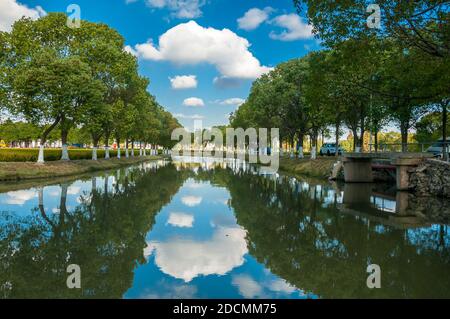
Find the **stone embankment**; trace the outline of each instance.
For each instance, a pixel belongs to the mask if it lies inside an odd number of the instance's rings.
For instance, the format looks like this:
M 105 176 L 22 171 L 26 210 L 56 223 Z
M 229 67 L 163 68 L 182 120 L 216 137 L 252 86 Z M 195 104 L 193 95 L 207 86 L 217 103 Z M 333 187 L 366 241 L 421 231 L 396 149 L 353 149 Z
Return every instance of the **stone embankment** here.
M 414 193 L 420 196 L 428 196 L 445 197 L 450 198 L 450 163 L 435 159 L 429 159 L 410 171 L 410 176 L 409 187 Z

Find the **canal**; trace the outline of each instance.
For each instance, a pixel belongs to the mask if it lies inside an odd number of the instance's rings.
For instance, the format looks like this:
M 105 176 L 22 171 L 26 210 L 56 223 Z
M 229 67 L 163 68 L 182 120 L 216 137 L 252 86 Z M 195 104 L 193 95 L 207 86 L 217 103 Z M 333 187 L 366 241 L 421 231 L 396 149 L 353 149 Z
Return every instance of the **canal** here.
M 438 199 L 420 199 L 406 193 L 397 193 L 388 187 L 362 184 L 341 185 L 324 181 L 294 178 L 236 161 L 214 161 L 210 159 L 190 159 L 181 157 L 168 161 L 149 162 L 119 170 L 44 182 L 1 183 L 0 189 L 0 298 L 382 298 L 450 297 L 450 257 L 449 202 Z M 81 272 L 81 289 L 67 289 L 67 267 L 72 264 L 79 265 Z M 378 264 L 381 270 L 381 289 L 367 288 L 367 265 Z

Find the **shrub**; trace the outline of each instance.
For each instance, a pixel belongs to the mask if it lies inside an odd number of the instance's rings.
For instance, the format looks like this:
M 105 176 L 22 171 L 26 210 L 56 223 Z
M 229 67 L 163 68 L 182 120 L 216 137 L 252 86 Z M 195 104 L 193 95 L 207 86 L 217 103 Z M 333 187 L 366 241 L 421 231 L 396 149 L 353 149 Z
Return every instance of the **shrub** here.
M 0 149 L 0 162 L 36 162 L 38 158 L 39 149 L 15 149 L 7 148 L 5 149 Z M 92 158 L 92 149 L 69 149 L 69 156 L 71 160 L 83 160 Z M 44 155 L 45 161 L 55 161 L 60 160 L 62 153 L 62 149 L 44 149 Z M 105 151 L 101 149 L 97 151 L 97 157 L 100 159 L 105 157 Z M 110 157 L 117 157 L 117 150 L 110 150 Z M 122 156 L 125 156 L 125 151 L 121 150 Z M 139 153 L 139 152 L 135 150 L 136 157 Z

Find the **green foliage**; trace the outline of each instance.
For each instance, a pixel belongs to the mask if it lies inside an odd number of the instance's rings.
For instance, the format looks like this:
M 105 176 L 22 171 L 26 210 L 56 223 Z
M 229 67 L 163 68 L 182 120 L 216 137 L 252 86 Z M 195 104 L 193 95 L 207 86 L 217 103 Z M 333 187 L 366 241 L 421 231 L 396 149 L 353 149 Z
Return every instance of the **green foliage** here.
M 416 137 L 417 141 L 422 142 L 434 142 L 441 138 L 442 138 L 442 114 L 437 112 L 432 113 L 428 114 L 422 118 L 420 120 L 416 125 Z M 447 132 L 450 132 L 450 121 L 447 124 Z
M 309 129 L 309 123 L 310 105 L 306 105 L 302 90 L 307 76 L 308 68 L 307 58 L 295 59 L 281 64 L 268 74 L 261 77 L 254 82 L 248 99 L 231 117 L 231 126 L 236 128 L 241 127 L 245 129 L 250 127 L 259 128 L 267 128 L 278 127 L 280 130 L 280 137 L 284 140 L 292 140 L 297 133 L 306 134 Z
M 77 49 L 82 41 L 77 30 L 66 27 L 66 18 L 65 14 L 52 13 L 43 18 L 33 21 L 29 19 L 22 19 L 15 23 L 11 32 L 6 37 L 7 49 L 2 66 L 5 76 L 4 82 L 12 98 L 7 101 L 7 106 L 13 114 L 23 116 L 28 122 L 42 126 L 46 124 L 52 124 L 42 132 L 42 141 L 46 141 L 49 134 L 59 123 L 63 140 L 71 128 L 79 123 L 81 115 L 99 102 L 105 88 L 100 80 L 93 77 L 91 67 Z
M 314 32 L 331 47 L 350 38 L 357 38 L 368 34 L 382 38 L 392 38 L 403 48 L 417 48 L 429 56 L 449 59 L 450 50 L 450 5 L 448 1 L 442 0 L 423 0 L 415 1 L 393 0 L 379 0 L 375 2 L 371 0 L 345 0 L 341 1 L 329 0 L 292 0 L 301 13 L 306 8 L 309 21 L 314 27 Z M 376 3 L 381 8 L 381 28 L 368 28 L 367 20 L 373 12 L 366 12 L 369 5 Z
M 289 61 L 278 65 L 273 71 L 254 82 L 249 98 L 231 117 L 231 124 L 235 127 L 279 127 L 281 138 L 291 144 L 296 137 L 301 144 L 305 135 L 310 135 L 315 145 L 319 134 L 328 130 L 332 124 L 338 142 L 343 123 L 351 130 L 353 136 L 351 148 L 347 146 L 347 150 L 367 146 L 364 140 L 365 133 L 370 132 L 377 137 L 384 126 L 393 122 L 399 127 L 404 151 L 409 140 L 410 131 L 422 116 L 436 108 L 436 104 L 448 103 L 449 64 L 438 58 L 431 58 L 418 49 L 402 50 L 395 41 L 389 39 L 381 40 L 374 37 L 362 36 L 356 39 L 352 38 L 336 44 L 333 49 L 314 52 L 302 58 Z M 379 144 L 376 137 L 374 143 Z
M 76 29 L 66 27 L 67 16 L 62 13 L 50 13 L 44 17 L 34 20 L 23 18 L 15 23 L 10 33 L 0 32 L 0 105 L 5 106 L 14 115 L 24 118 L 35 127 L 42 129 L 39 136 L 42 143 L 47 142 L 53 132 L 58 131 L 63 143 L 71 142 L 97 145 L 102 138 L 108 146 L 113 135 L 119 143 L 124 138 L 128 141 L 138 141 L 169 145 L 167 130 L 179 126 L 178 122 L 161 108 L 147 91 L 149 80 L 138 75 L 137 59 L 123 50 L 124 38 L 114 30 L 103 24 L 82 21 L 83 27 Z
M 6 143 L 16 142 L 29 141 L 38 139 L 41 131 L 41 129 L 35 125 L 29 123 L 23 122 L 15 122 L 8 120 L 4 123 L 0 124 L 0 140 L 2 140 Z
M 329 49 L 329 60 L 321 59 L 328 67 L 322 69 L 323 84 L 316 81 L 313 87 L 316 92 L 312 96 L 314 100 L 319 101 L 318 96 L 333 97 L 336 105 L 336 113 L 331 113 L 334 124 L 338 127 L 341 119 L 351 131 L 354 137 L 354 145 L 362 145 L 365 130 L 375 134 L 390 121 L 395 123 L 401 131 L 401 141 L 404 145 L 404 150 L 409 139 L 408 134 L 418 120 L 438 104 L 444 105 L 449 103 L 450 61 L 450 23 L 450 6 L 448 1 L 397 1 L 383 0 L 375 2 L 381 8 L 381 28 L 368 28 L 367 19 L 372 12 L 366 12 L 367 7 L 374 2 L 363 0 L 334 1 L 330 0 L 293 0 L 300 13 L 306 8 L 309 21 L 313 26 L 316 36 L 323 40 Z M 324 90 L 319 94 L 321 86 Z

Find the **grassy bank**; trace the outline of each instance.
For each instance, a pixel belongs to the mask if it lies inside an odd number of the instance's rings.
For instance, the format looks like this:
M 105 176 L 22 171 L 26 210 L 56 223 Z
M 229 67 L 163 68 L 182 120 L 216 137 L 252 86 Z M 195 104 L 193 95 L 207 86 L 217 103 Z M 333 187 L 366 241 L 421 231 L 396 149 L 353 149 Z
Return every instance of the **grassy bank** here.
M 121 159 L 113 158 L 109 160 L 101 159 L 97 161 L 87 160 L 62 161 L 48 162 L 44 164 L 38 164 L 30 162 L 0 162 L 0 181 L 22 180 L 29 179 L 69 176 L 74 175 L 78 175 L 97 171 L 114 169 L 151 160 L 162 159 L 164 156 L 148 156 L 146 157 L 123 158 Z
M 334 163 L 338 160 L 334 157 L 320 157 L 315 160 L 312 160 L 308 158 L 300 159 L 296 158 L 292 159 L 288 157 L 280 157 L 280 170 L 281 170 L 289 174 L 311 177 L 328 179 L 331 173 Z

